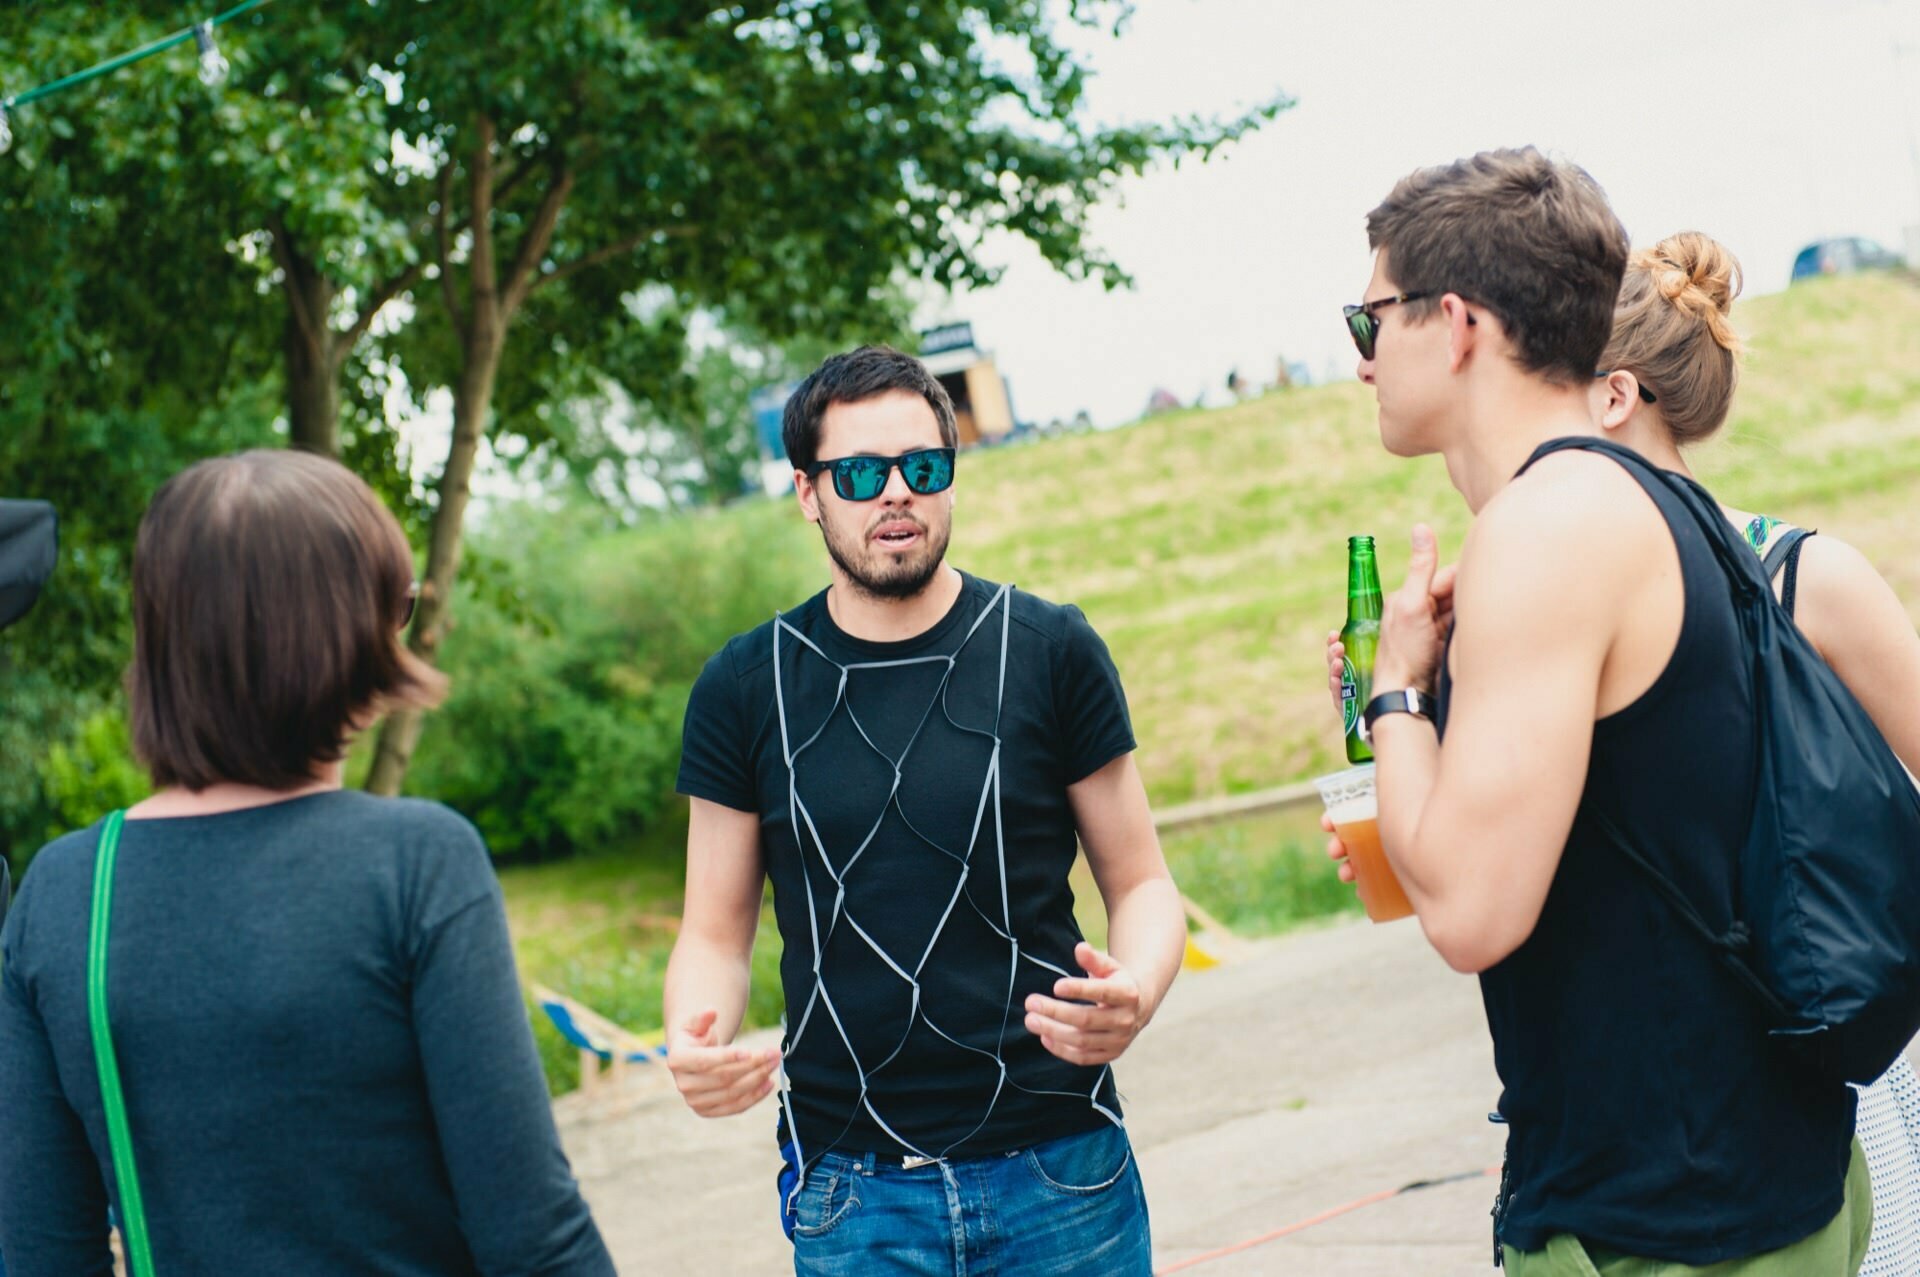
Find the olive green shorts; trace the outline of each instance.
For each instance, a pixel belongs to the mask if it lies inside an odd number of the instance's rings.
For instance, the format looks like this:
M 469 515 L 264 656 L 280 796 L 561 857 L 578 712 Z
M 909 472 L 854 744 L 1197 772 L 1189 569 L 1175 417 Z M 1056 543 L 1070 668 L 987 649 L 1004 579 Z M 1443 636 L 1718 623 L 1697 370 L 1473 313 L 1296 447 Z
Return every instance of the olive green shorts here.
M 1572 1234 L 1555 1234 L 1543 1250 L 1524 1253 L 1504 1246 L 1504 1263 L 1508 1277 L 1855 1277 L 1867 1252 L 1872 1220 L 1871 1189 L 1861 1144 L 1855 1139 L 1841 1209 L 1830 1222 L 1814 1234 L 1788 1246 L 1752 1256 L 1700 1266 L 1635 1257 L 1584 1244 Z

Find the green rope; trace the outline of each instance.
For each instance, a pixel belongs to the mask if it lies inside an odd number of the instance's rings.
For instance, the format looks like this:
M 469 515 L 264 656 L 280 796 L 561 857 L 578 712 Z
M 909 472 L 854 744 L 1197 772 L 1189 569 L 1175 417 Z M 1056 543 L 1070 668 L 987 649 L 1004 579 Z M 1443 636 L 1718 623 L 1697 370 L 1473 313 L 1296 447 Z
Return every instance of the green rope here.
M 15 95 L 0 98 L 0 111 L 5 111 L 104 76 L 143 59 L 175 47 L 192 39 L 199 24 L 195 24 L 129 52 L 62 78 Z M 232 8 L 211 18 L 205 25 L 218 27 L 266 4 L 272 0 L 245 0 Z

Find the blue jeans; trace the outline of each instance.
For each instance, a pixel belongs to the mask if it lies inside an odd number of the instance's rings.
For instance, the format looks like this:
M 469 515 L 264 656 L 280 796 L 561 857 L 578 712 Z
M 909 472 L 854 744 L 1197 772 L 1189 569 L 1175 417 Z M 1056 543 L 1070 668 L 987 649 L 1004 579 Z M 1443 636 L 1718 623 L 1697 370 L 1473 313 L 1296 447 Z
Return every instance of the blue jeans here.
M 873 1157 L 826 1153 L 811 1165 L 795 1202 L 794 1252 L 796 1277 L 862 1277 L 884 1274 L 943 1277 L 1151 1277 L 1151 1249 L 1146 1201 L 1128 1138 L 1122 1127 L 1109 1127 L 1002 1154 L 906 1169 Z

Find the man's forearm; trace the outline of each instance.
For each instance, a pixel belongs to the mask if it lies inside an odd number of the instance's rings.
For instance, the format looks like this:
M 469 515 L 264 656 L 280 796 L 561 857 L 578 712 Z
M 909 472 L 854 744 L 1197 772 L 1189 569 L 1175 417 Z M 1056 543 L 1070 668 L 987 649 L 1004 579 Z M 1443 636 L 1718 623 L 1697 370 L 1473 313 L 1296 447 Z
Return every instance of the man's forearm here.
M 663 1010 L 665 1022 L 670 1028 L 709 1008 L 716 1012 L 714 1031 L 721 1043 L 731 1042 L 738 1032 L 745 1013 L 750 988 L 751 950 L 743 954 L 736 947 L 707 940 L 683 932 L 675 945 L 669 961 L 664 987 Z
M 1435 726 L 1405 713 L 1380 716 L 1373 727 L 1379 834 L 1387 857 L 1417 913 L 1424 913 L 1444 892 L 1444 867 L 1421 841 L 1422 825 L 1438 774 L 1440 751 Z
M 1136 979 L 1148 1015 L 1157 1009 L 1178 972 L 1185 952 L 1186 936 L 1185 910 L 1177 887 L 1169 877 L 1154 877 L 1141 881 L 1109 905 L 1108 953 Z
M 1478 972 L 1499 961 L 1525 938 L 1532 924 L 1517 927 L 1511 894 L 1512 872 L 1502 872 L 1492 850 L 1495 845 L 1481 830 L 1467 837 L 1457 816 L 1448 827 L 1448 812 L 1438 791 L 1440 748 L 1432 725 L 1402 714 L 1380 719 L 1374 730 L 1378 777 L 1379 829 L 1383 848 L 1433 948 L 1457 971 Z

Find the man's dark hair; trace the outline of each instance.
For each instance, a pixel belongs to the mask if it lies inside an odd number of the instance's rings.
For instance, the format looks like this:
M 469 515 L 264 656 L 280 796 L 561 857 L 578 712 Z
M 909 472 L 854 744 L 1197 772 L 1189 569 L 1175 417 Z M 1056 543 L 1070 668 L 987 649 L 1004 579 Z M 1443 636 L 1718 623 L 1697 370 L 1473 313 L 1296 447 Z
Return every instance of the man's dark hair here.
M 1484 152 L 1445 166 L 1422 169 L 1402 179 L 1368 217 L 1369 244 L 1388 253 L 1388 274 L 1401 291 L 1431 294 L 1409 305 L 1409 320 L 1432 314 L 1442 293 L 1452 292 L 1491 311 L 1508 331 L 1522 367 L 1559 384 L 1589 382 L 1606 345 L 1629 252 L 1628 236 L 1599 186 L 1583 169 L 1528 148 Z
M 783 419 L 783 440 L 790 464 L 803 471 L 817 460 L 823 414 L 832 404 L 861 402 L 892 391 L 904 391 L 922 396 L 932 408 L 946 446 L 958 447 L 955 412 L 947 391 L 921 361 L 887 345 L 868 345 L 830 357 L 798 386 L 786 403 Z
M 203 461 L 167 481 L 155 495 L 138 529 L 132 576 L 134 656 L 128 675 L 133 746 L 158 787 L 177 785 L 196 791 L 225 780 L 283 791 L 312 781 L 317 766 L 341 758 L 351 726 L 389 708 L 436 704 L 445 691 L 445 678 L 403 648 L 400 638 L 414 576 L 411 550 L 397 522 L 363 481 L 339 463 L 305 452 L 261 450 Z

